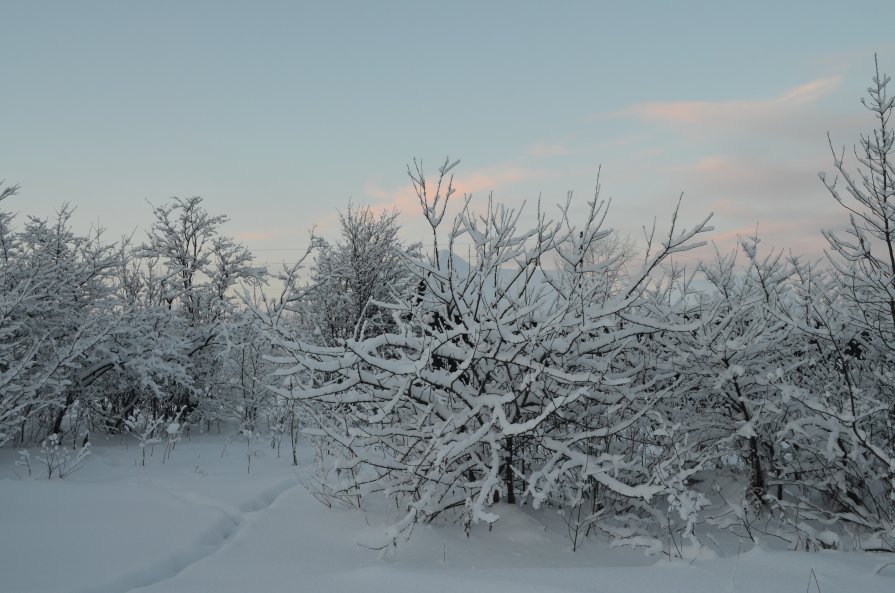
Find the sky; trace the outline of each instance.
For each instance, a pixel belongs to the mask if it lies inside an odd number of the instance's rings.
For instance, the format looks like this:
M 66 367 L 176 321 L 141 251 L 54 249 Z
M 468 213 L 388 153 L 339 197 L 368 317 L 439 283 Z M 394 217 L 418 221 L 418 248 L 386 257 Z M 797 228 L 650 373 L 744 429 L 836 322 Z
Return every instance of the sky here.
M 845 217 L 816 176 L 833 168 L 827 132 L 837 147 L 853 145 L 874 123 L 859 101 L 873 76 L 875 52 L 882 70 L 895 72 L 895 2 L 570 2 L 358 2 L 18 2 L 2 0 L 0 180 L 21 185 L 20 194 L 2 206 L 22 214 L 49 216 L 65 201 L 78 206 L 74 221 L 80 231 L 100 224 L 112 239 L 125 233 L 144 238 L 152 207 L 174 196 L 202 195 L 209 211 L 230 216 L 223 231 L 243 241 L 262 262 L 291 261 L 307 245 L 309 228 L 330 239 L 338 236 L 338 211 L 352 204 L 399 209 L 406 240 L 429 240 L 407 174 L 407 164 L 420 158 L 431 178 L 446 156 L 462 160 L 454 172 L 459 193 L 472 193 L 472 208 L 482 210 L 491 192 L 497 202 L 524 209 L 523 221 L 532 221 L 538 199 L 548 211 L 574 191 L 573 216 L 593 197 L 599 168 L 602 198 L 612 200 L 607 226 L 637 238 L 644 224 L 666 225 L 675 202 L 683 192 L 683 221 L 692 224 L 713 211 L 715 229 L 707 238 L 727 250 L 740 235 L 760 232 L 764 245 L 817 255 L 824 245 L 819 229 L 840 227 Z

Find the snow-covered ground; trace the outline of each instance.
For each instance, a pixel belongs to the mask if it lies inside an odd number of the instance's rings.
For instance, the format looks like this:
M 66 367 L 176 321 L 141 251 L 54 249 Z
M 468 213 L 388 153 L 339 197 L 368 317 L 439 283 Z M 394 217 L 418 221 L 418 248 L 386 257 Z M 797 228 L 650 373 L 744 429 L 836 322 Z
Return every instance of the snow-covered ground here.
M 263 447 L 246 474 L 245 442 L 233 441 L 223 453 L 225 437 L 195 436 L 180 443 L 165 464 L 159 448 L 143 468 L 139 465 L 139 449 L 119 438 L 97 439 L 82 469 L 64 480 L 44 478 L 32 449 L 33 477 L 16 477 L 16 451 L 0 450 L 0 591 L 7 593 L 46 592 L 122 593 L 127 591 L 195 593 L 298 592 L 515 592 L 760 592 L 841 591 L 870 593 L 895 591 L 895 556 L 831 551 L 811 553 L 770 550 L 734 541 L 728 554 L 710 554 L 691 562 L 648 558 L 638 551 L 613 548 L 591 539 L 575 554 L 555 513 L 501 506 L 501 519 L 491 531 L 477 526 L 467 539 L 458 525 L 418 527 L 412 540 L 387 557 L 366 547 L 382 535 L 385 514 L 324 507 L 303 488 L 303 470 L 294 471 L 285 452 L 281 459 Z

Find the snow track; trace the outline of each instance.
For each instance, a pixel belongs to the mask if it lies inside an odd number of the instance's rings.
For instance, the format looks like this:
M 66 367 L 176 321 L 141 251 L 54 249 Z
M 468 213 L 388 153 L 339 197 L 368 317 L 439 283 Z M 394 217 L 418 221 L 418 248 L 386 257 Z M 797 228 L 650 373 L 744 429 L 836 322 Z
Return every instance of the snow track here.
M 299 484 L 291 480 L 267 489 L 240 505 L 232 505 L 206 495 L 190 491 L 182 492 L 166 492 L 172 497 L 180 501 L 209 508 L 221 514 L 222 518 L 209 530 L 200 536 L 194 545 L 175 552 L 150 565 L 132 572 L 102 585 L 83 589 L 78 593 L 123 593 L 141 590 L 174 578 L 187 569 L 219 552 L 238 537 L 239 533 L 273 505 L 285 493 Z
M 564 525 L 556 513 L 503 504 L 494 509 L 502 517 L 492 530 L 476 525 L 468 537 L 458 525 L 419 525 L 412 540 L 385 557 L 364 546 L 381 540 L 392 506 L 376 500 L 362 513 L 354 509 L 324 507 L 300 485 L 288 460 L 258 455 L 248 476 L 242 456 L 220 456 L 222 438 L 205 437 L 178 449 L 178 456 L 164 464 L 134 465 L 134 451 L 115 446 L 98 446 L 89 466 L 71 480 L 3 478 L 14 457 L 0 455 L 0 525 L 7 536 L 0 539 L 0 593 L 330 593 L 504 593 L 639 593 L 645 591 L 712 593 L 728 590 L 743 593 L 805 591 L 809 578 L 816 578 L 820 591 L 892 592 L 895 575 L 888 556 L 832 551 L 809 553 L 770 549 L 722 538 L 717 555 L 709 552 L 692 563 L 646 558 L 636 550 L 612 548 L 595 537 L 573 555 Z

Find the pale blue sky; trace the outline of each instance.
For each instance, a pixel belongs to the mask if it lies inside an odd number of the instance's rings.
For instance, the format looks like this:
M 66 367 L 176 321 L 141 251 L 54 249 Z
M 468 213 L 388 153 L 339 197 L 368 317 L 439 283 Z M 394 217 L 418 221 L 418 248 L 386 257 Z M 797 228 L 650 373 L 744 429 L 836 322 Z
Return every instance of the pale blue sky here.
M 875 51 L 883 68 L 895 73 L 895 2 L 438 2 L 2 2 L 0 61 L 2 65 L 0 179 L 23 185 L 20 197 L 5 207 L 44 216 L 65 200 L 78 205 L 78 226 L 99 220 L 114 236 L 150 222 L 150 206 L 172 196 L 203 195 L 210 210 L 231 216 L 227 231 L 243 239 L 264 260 L 290 259 L 282 248 L 302 248 L 312 223 L 332 237 L 335 210 L 349 202 L 401 206 L 407 238 L 425 237 L 406 182 L 405 163 L 420 156 L 432 172 L 446 155 L 461 158 L 457 184 L 484 202 L 489 189 L 504 203 L 560 202 L 573 189 L 581 202 L 591 195 L 598 163 L 603 165 L 603 196 L 614 198 L 609 224 L 630 233 L 666 212 L 682 190 L 689 220 L 716 210 L 716 236 L 722 243 L 759 222 L 768 243 L 804 251 L 820 247 L 818 228 L 842 219 L 815 175 L 830 164 L 825 135 L 830 129 L 836 142 L 851 144 L 872 122 L 858 102 L 870 79 Z

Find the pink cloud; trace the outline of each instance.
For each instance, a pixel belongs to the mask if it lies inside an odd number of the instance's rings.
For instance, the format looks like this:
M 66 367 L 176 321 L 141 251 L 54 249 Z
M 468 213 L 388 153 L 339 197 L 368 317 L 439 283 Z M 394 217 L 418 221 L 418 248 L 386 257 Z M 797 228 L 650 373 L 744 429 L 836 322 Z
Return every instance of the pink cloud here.
M 416 213 L 420 209 L 420 205 L 417 197 L 409 180 L 400 187 L 389 189 L 383 188 L 377 180 L 370 179 L 365 182 L 363 188 L 364 195 L 375 199 L 374 203 L 370 204 L 371 208 L 376 211 L 383 211 L 395 209 L 404 214 Z
M 829 129 L 835 142 L 849 143 L 870 124 L 866 111 L 856 107 L 846 112 L 838 106 L 843 79 L 842 75 L 819 78 L 784 90 L 769 97 L 720 101 L 661 101 L 637 103 L 602 118 L 625 118 L 640 125 L 642 150 L 631 159 L 614 162 L 609 172 L 641 190 L 631 206 L 618 201 L 625 227 L 642 215 L 642 203 L 660 204 L 677 189 L 685 190 L 684 208 L 697 213 L 715 212 L 713 223 L 718 230 L 707 237 L 726 250 L 736 245 L 737 237 L 754 234 L 756 223 L 766 249 L 774 246 L 818 257 L 826 245 L 820 229 L 838 229 L 848 219 L 817 180 L 817 172 L 830 168 L 831 158 L 824 133 Z M 657 127 L 676 132 L 672 137 L 652 133 Z M 687 257 L 711 255 L 710 249 Z M 860 95 L 860 87 L 853 96 Z
M 519 206 L 525 198 L 532 201 L 537 198 L 537 190 L 522 183 L 550 179 L 560 176 L 558 172 L 539 168 L 531 168 L 515 162 L 508 162 L 497 165 L 471 170 L 464 169 L 462 165 L 453 170 L 455 194 L 448 206 L 440 236 L 450 229 L 453 218 L 464 204 L 464 195 L 475 195 L 472 208 L 478 210 L 483 207 L 483 200 L 489 192 L 494 191 L 496 200 L 509 206 Z M 409 240 L 419 240 L 428 246 L 431 239 L 431 229 L 421 215 L 422 209 L 418 198 L 409 179 L 399 186 L 389 187 L 372 178 L 364 184 L 364 195 L 372 200 L 369 206 L 376 212 L 396 210 L 400 213 L 403 230 L 402 235 Z M 437 171 L 433 166 L 426 170 L 428 183 L 432 192 L 437 181 Z
M 836 75 L 834 76 L 821 78 L 792 88 L 786 91 L 780 98 L 769 101 L 778 105 L 797 106 L 812 103 L 830 94 L 841 86 L 843 79 L 842 75 Z
M 736 237 L 754 234 L 756 225 L 765 246 L 785 247 L 795 252 L 818 255 L 826 245 L 820 231 L 826 228 L 838 228 L 846 219 L 844 213 L 828 195 L 817 179 L 816 172 L 821 165 L 809 158 L 781 164 L 766 158 L 722 155 L 705 156 L 692 164 L 665 168 L 669 175 L 677 184 L 688 188 L 687 195 L 695 199 L 699 207 L 715 212 L 715 225 L 720 231 L 712 237 L 720 245 L 731 246 L 736 243 Z
M 455 169 L 453 186 L 456 191 L 455 197 L 470 194 L 502 190 L 527 181 L 541 180 L 555 177 L 557 173 L 543 169 L 530 168 L 514 163 L 506 163 L 498 165 L 465 172 L 461 168 Z M 379 203 L 372 205 L 376 209 L 388 210 L 393 208 L 405 214 L 416 213 L 421 207 L 417 196 L 409 180 L 402 186 L 392 189 L 382 188 L 375 180 L 368 180 L 364 186 L 365 194 L 377 199 Z M 427 179 L 428 183 L 435 183 L 437 171 L 430 171 Z
M 508 163 L 465 173 L 459 171 L 455 178 L 455 186 L 458 192 L 471 194 L 486 191 L 494 191 L 523 182 L 546 179 L 557 175 L 553 172 L 542 169 L 535 169 Z
M 772 154 L 739 154 L 735 145 L 731 152 L 694 155 L 692 161 L 682 164 L 662 166 L 654 165 L 650 175 L 644 175 L 644 165 L 636 162 L 623 163 L 621 171 L 609 169 L 614 178 L 622 174 L 628 194 L 613 202 L 608 222 L 626 234 L 640 237 L 640 226 L 657 215 L 660 228 L 681 189 L 684 193 L 682 220 L 692 220 L 714 211 L 713 226 L 717 229 L 704 239 L 716 241 L 725 250 L 735 246 L 737 235 L 752 235 L 757 223 L 763 246 L 791 249 L 795 252 L 818 256 L 826 245 L 820 229 L 838 229 L 848 220 L 845 213 L 828 194 L 817 178 L 817 172 L 824 169 L 827 163 L 823 150 L 783 161 Z M 700 256 L 711 256 L 711 250 L 698 252 Z M 636 193 L 629 191 L 632 185 L 638 189 Z
M 634 104 L 610 115 L 635 118 L 643 121 L 677 126 L 709 124 L 727 126 L 734 124 L 744 125 L 788 116 L 807 105 L 812 104 L 829 95 L 841 86 L 843 79 L 841 75 L 817 79 L 788 89 L 778 96 L 770 98 L 753 100 L 745 99 L 722 101 L 689 101 L 647 102 Z
M 736 168 L 734 164 L 727 159 L 721 156 L 716 155 L 712 156 L 706 157 L 697 162 L 693 168 L 696 172 L 714 174 L 735 172 Z

